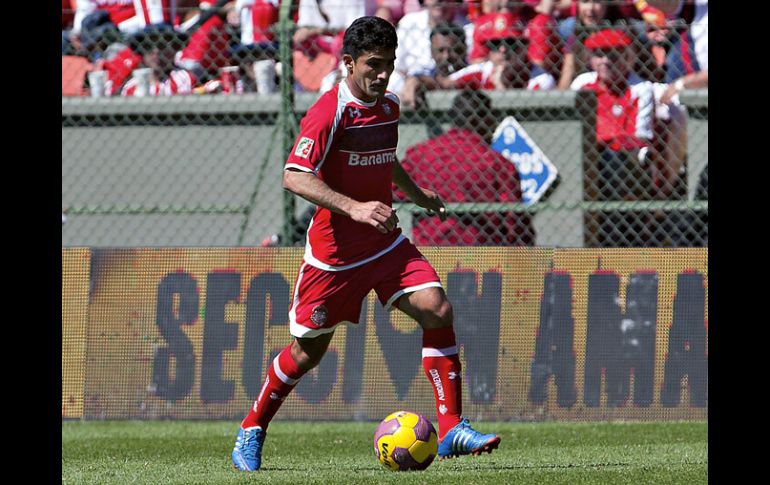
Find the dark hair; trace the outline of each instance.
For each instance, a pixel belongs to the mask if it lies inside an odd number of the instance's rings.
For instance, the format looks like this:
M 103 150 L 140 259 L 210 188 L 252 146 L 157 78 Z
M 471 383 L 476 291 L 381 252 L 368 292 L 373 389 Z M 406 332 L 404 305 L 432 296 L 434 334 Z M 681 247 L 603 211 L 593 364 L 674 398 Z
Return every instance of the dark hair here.
M 476 131 L 485 124 L 492 113 L 491 99 L 483 92 L 466 88 L 457 94 L 453 100 L 449 113 L 454 125 L 461 128 L 467 128 Z
M 441 35 L 446 37 L 450 37 L 465 43 L 465 33 L 464 28 L 458 25 L 450 23 L 442 22 L 432 29 L 430 35 L 430 40 L 436 35 Z
M 355 59 L 365 52 L 369 52 L 378 49 L 395 49 L 397 45 L 397 37 L 395 27 L 387 21 L 381 18 L 373 16 L 359 17 L 349 26 L 345 32 L 343 40 L 342 53 L 350 55 Z

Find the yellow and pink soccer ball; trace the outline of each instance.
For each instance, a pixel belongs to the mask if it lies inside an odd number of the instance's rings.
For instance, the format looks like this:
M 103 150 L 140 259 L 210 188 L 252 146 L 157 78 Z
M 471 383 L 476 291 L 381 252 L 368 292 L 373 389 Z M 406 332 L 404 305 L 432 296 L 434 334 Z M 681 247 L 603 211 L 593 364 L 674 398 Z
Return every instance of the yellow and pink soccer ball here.
M 384 418 L 379 425 L 374 436 L 374 443 L 375 455 L 382 465 L 393 471 L 424 470 L 431 464 L 436 456 L 438 448 L 437 433 L 432 423 L 422 415 L 407 411 L 397 411 Z

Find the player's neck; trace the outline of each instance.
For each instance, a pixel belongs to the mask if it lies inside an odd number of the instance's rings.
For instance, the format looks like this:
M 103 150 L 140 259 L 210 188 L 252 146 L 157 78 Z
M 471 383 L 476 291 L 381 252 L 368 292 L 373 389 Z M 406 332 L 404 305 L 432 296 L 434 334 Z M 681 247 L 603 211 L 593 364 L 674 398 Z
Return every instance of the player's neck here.
M 350 76 L 347 76 L 344 81 L 348 89 L 353 96 L 359 100 L 365 103 L 369 104 L 373 103 L 378 100 L 377 96 L 369 96 L 352 80 Z

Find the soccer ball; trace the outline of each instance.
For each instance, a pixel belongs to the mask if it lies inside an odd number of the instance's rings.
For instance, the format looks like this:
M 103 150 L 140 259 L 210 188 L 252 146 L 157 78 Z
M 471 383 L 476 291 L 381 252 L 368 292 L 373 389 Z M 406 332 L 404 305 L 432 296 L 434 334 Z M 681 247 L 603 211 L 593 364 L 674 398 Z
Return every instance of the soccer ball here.
M 431 464 L 437 454 L 438 446 L 437 433 L 432 423 L 422 415 L 406 411 L 398 411 L 389 415 L 381 421 L 374 435 L 374 443 L 375 455 L 382 465 L 393 471 L 418 470 L 424 470 Z

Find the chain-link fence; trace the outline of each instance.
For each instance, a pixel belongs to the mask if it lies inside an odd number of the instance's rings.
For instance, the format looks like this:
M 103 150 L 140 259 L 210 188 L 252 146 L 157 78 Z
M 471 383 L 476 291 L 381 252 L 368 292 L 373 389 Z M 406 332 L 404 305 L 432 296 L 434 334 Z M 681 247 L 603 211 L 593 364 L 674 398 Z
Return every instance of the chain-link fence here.
M 573 247 L 707 246 L 708 93 L 707 89 L 707 16 L 702 15 L 702 2 L 437 2 L 372 2 L 340 0 L 294 2 L 162 2 L 137 14 L 133 2 L 82 1 L 76 10 L 62 12 L 62 175 L 63 245 L 68 246 L 212 246 L 301 245 L 313 207 L 281 189 L 282 166 L 296 136 L 299 120 L 320 95 L 346 76 L 341 64 L 341 35 L 356 16 L 375 13 L 395 22 L 399 41 L 389 87 L 402 101 L 397 156 L 418 184 L 436 190 L 448 206 L 449 221 L 441 225 L 396 192 L 396 201 L 411 217 L 399 217 L 405 233 L 419 245 L 527 245 Z
M 418 184 L 436 191 L 446 203 L 449 218 L 442 223 L 393 188 L 401 228 L 434 265 L 453 304 L 463 369 L 465 411 L 478 419 L 705 419 L 708 409 L 708 254 L 707 247 L 708 176 L 707 6 L 705 1 L 380 1 L 186 1 L 80 0 L 62 16 L 62 369 L 62 416 L 68 418 L 240 418 L 258 393 L 268 364 L 288 340 L 288 305 L 303 249 L 259 246 L 302 246 L 314 206 L 282 189 L 283 166 L 297 138 L 300 120 L 321 95 L 346 76 L 340 53 L 342 31 L 356 18 L 371 13 L 393 21 L 399 41 L 389 88 L 400 97 L 398 159 Z M 377 419 L 405 405 L 432 416 L 431 384 L 420 374 L 418 325 L 399 312 L 386 312 L 371 293 L 364 301 L 358 325 L 342 325 L 325 361 L 305 378 L 278 418 Z M 539 246 L 532 249 L 476 246 Z M 651 246 L 685 248 L 636 250 Z

